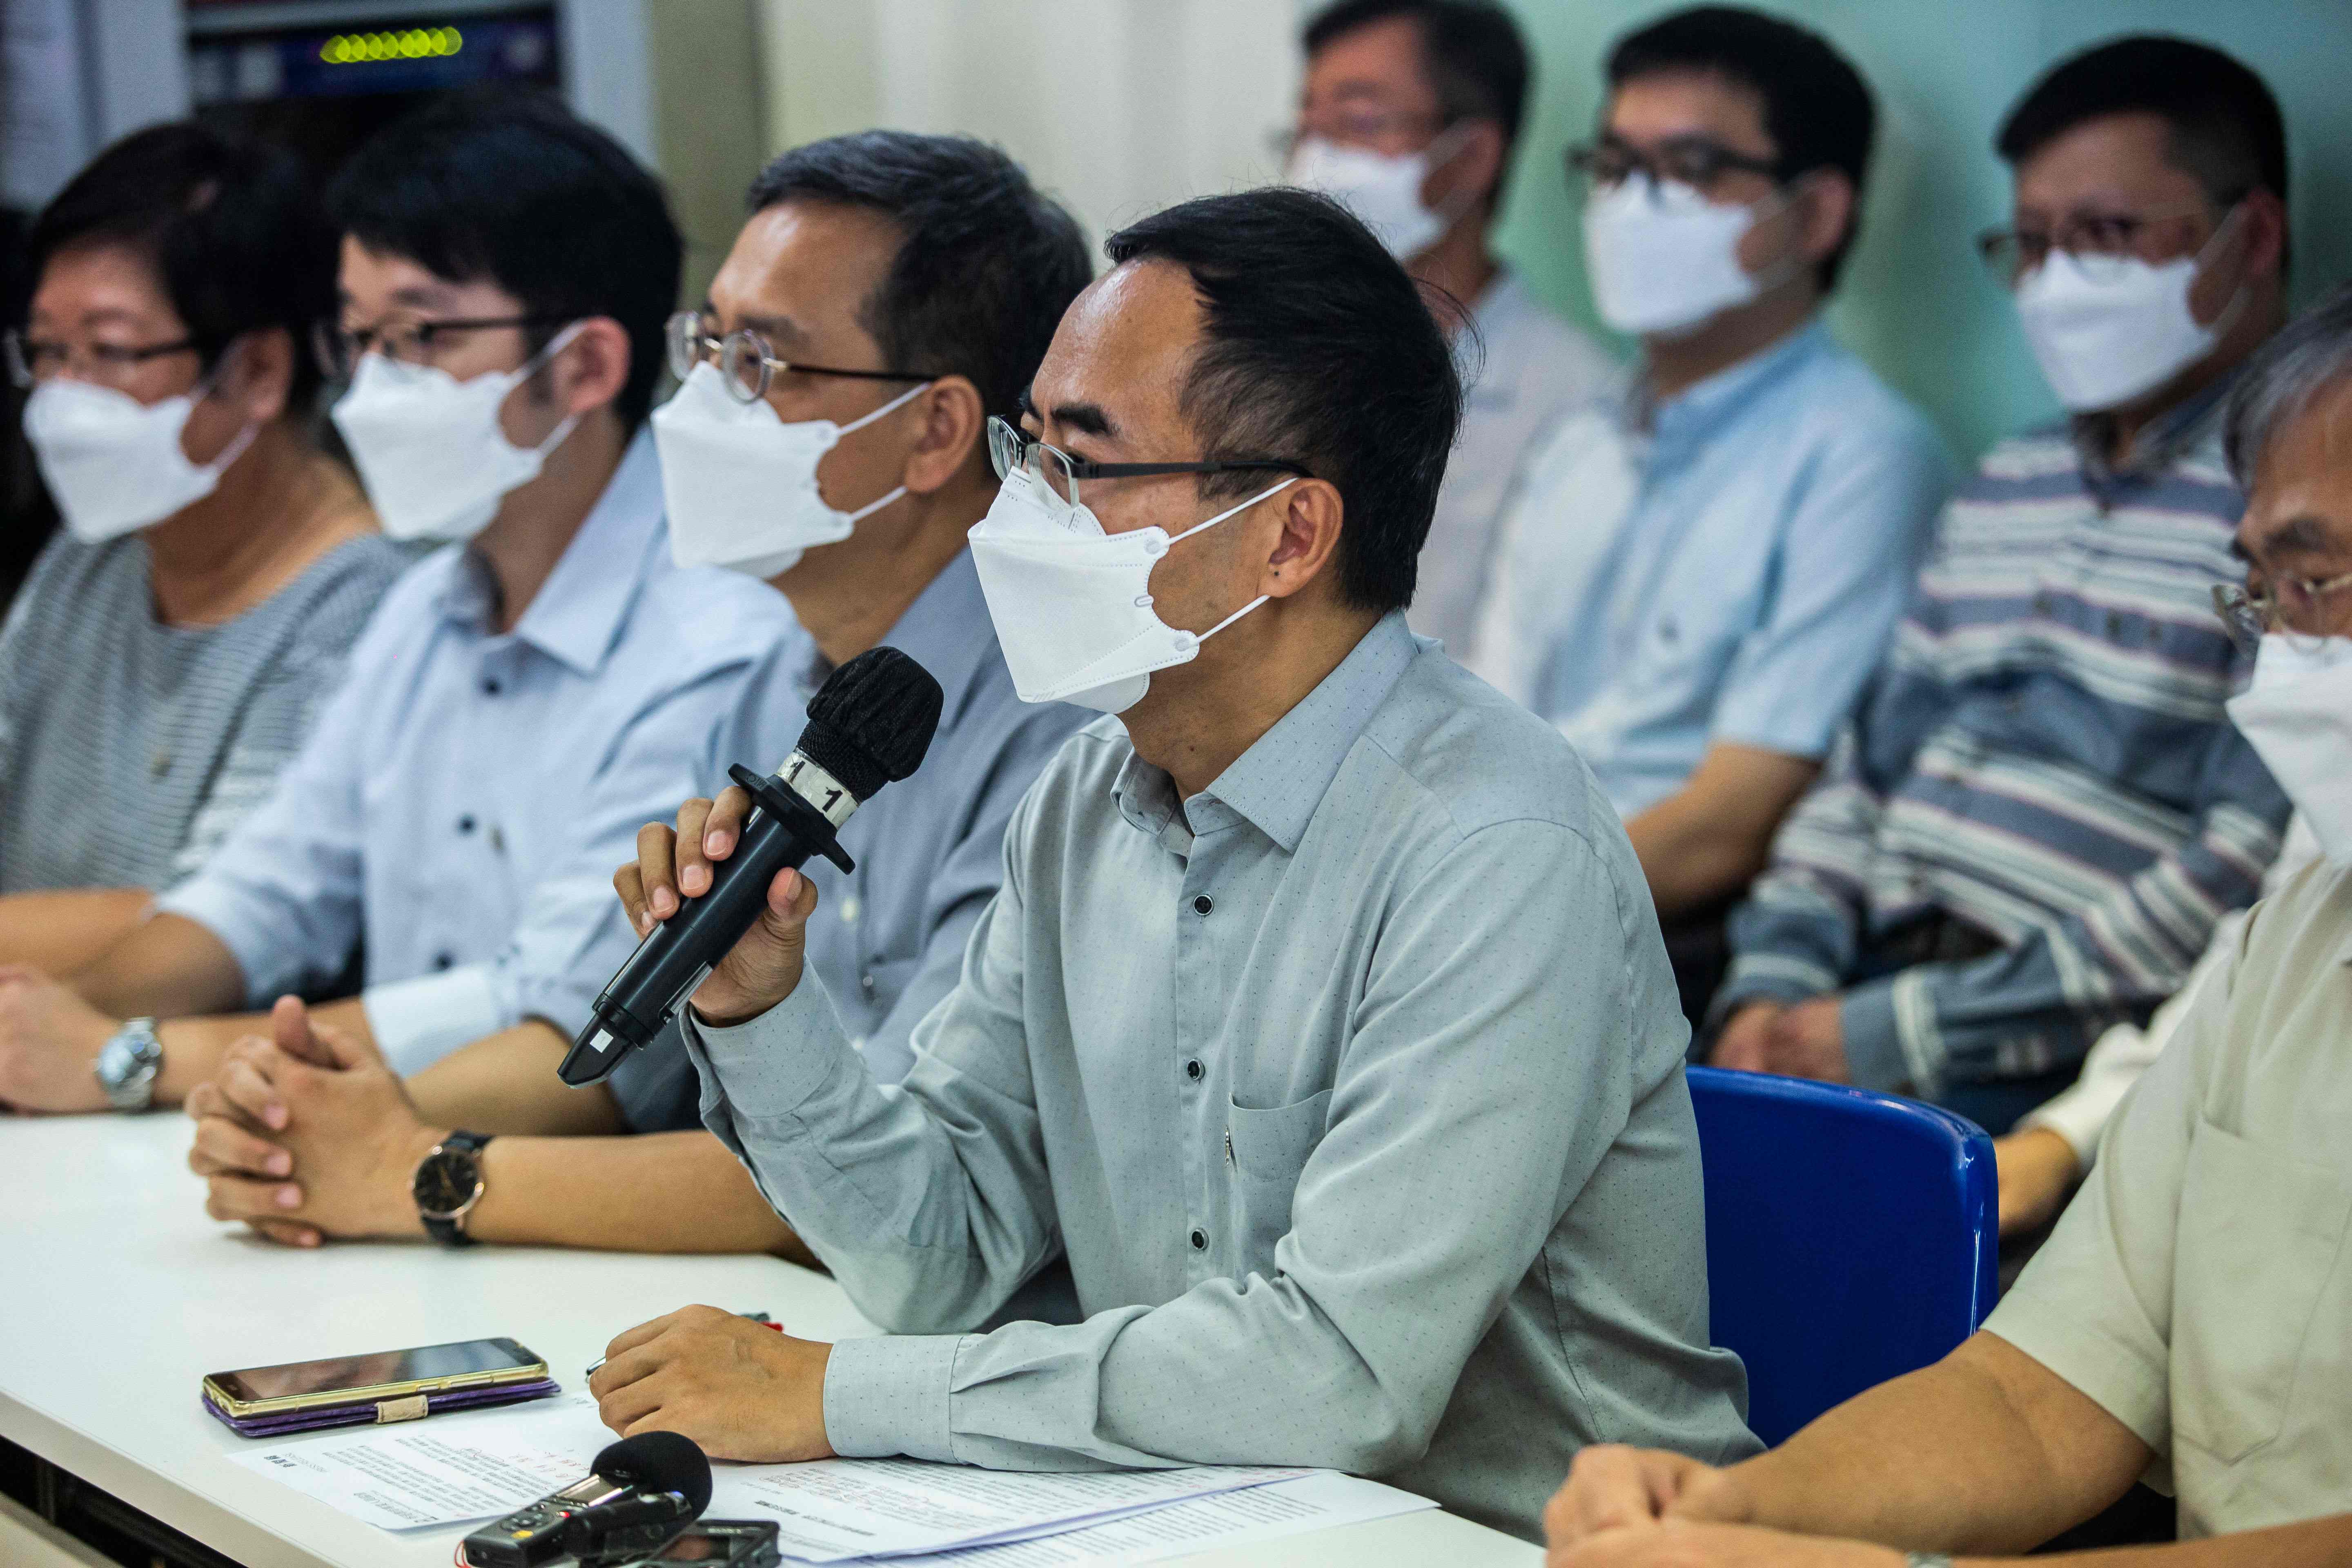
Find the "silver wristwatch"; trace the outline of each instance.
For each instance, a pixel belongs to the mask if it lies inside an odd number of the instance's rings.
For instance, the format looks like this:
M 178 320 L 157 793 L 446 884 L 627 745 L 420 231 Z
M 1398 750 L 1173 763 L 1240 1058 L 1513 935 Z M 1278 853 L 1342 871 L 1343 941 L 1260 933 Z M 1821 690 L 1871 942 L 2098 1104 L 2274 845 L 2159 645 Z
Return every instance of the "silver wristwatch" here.
M 1911 1552 L 1906 1554 L 1906 1568 L 1953 1568 L 1954 1559 L 1950 1554 L 1918 1552 Z
M 163 1057 L 154 1017 L 140 1017 L 126 1021 L 104 1044 L 93 1066 L 96 1077 L 113 1110 L 122 1112 L 139 1112 L 151 1109 Z

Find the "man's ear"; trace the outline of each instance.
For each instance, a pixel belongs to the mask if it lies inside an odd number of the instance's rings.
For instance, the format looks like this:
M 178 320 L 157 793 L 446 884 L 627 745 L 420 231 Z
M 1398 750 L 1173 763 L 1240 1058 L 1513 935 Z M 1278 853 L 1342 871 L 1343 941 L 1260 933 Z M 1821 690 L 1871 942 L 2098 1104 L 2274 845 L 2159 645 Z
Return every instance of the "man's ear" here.
M 295 371 L 295 354 L 299 352 L 292 334 L 283 327 L 271 327 L 242 334 L 226 352 L 217 394 L 235 405 L 248 424 L 265 424 L 280 416 L 287 409 Z
M 1849 237 L 1855 212 L 1855 186 L 1843 172 L 1822 167 L 1805 175 L 1797 207 L 1802 221 L 1800 244 L 1807 259 L 1818 265 Z
M 919 427 L 904 471 L 903 481 L 909 491 L 918 495 L 935 493 L 963 473 L 985 438 L 985 406 L 975 384 L 959 374 L 940 378 L 892 418 L 916 420 Z
M 632 347 L 626 329 L 610 317 L 593 317 L 583 321 L 550 366 L 554 395 L 567 416 L 581 416 L 613 403 L 628 385 L 633 362 Z
M 1336 487 L 1319 479 L 1301 478 L 1261 504 L 1278 512 L 1280 529 L 1261 574 L 1257 593 L 1270 598 L 1287 598 L 1336 569 L 1336 558 L 1344 527 L 1343 504 Z

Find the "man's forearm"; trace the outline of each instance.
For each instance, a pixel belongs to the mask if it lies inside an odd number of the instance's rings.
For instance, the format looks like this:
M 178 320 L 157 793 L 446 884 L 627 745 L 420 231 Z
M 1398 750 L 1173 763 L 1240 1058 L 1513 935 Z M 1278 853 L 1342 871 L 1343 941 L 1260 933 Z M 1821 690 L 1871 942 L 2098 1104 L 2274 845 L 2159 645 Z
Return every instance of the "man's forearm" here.
M 1625 825 L 1662 919 L 1669 921 L 1722 903 L 1743 890 L 1765 867 L 1779 823 L 1819 773 L 1818 762 L 1727 742 L 1713 745 L 1681 790 L 1635 816 Z
M 131 933 L 144 918 L 152 897 L 146 889 L 125 888 L 24 892 L 0 897 L 0 963 L 27 964 L 58 978 L 75 975 Z
M 2352 1513 L 2293 1524 L 2210 1537 L 2195 1541 L 2034 1558 L 2036 1566 L 2075 1564 L 2084 1568 L 2352 1568 Z M 1967 1559 L 1956 1563 L 1956 1568 L 1992 1568 L 1985 1560 Z
M 1942 1363 L 1874 1388 L 1822 1416 L 1786 1444 L 1730 1471 L 1753 1522 L 1806 1534 L 1855 1538 L 1907 1549 L 2021 1552 L 2089 1517 L 2121 1495 L 2147 1465 L 2151 1451 L 2103 1408 L 2014 1346 L 1981 1331 Z
M 149 1016 L 163 1017 L 199 1016 L 228 1013 L 246 1005 L 245 979 L 232 951 L 204 924 L 174 914 L 160 913 L 144 921 L 70 977 L 71 987 L 95 1008 L 117 1017 Z
M 419 1114 L 429 1123 L 491 1133 L 571 1138 L 625 1131 L 616 1100 L 603 1084 L 577 1089 L 558 1079 L 555 1070 L 570 1043 L 544 1021 L 530 1020 L 463 1047 L 406 1081 Z
M 157 1026 L 157 1037 L 164 1051 L 154 1089 L 157 1104 L 179 1105 L 196 1085 L 215 1077 L 230 1047 L 240 1038 L 270 1035 L 270 1017 L 267 1012 L 168 1018 Z M 309 1010 L 313 1023 L 364 1038 L 372 1038 L 362 1008 L 355 999 L 317 1005 Z
M 775 1215 L 740 1163 L 709 1133 L 697 1131 L 621 1137 L 504 1137 L 492 1142 L 482 1152 L 484 1195 L 467 1222 L 469 1233 L 481 1241 L 662 1253 L 768 1253 L 803 1262 L 814 1261 L 791 1227 Z

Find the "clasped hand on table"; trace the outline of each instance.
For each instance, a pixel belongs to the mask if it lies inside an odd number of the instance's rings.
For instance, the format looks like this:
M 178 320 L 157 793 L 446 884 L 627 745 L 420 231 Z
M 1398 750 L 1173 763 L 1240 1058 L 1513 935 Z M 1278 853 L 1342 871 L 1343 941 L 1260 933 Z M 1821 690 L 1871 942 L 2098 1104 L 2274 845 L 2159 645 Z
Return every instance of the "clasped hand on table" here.
M 1671 1452 L 1599 1444 L 1578 1453 L 1567 1480 L 1546 1508 L 1547 1568 L 1903 1568 L 1903 1553 L 1868 1542 L 1801 1536 L 1750 1523 L 1754 1510 L 1738 1475 Z

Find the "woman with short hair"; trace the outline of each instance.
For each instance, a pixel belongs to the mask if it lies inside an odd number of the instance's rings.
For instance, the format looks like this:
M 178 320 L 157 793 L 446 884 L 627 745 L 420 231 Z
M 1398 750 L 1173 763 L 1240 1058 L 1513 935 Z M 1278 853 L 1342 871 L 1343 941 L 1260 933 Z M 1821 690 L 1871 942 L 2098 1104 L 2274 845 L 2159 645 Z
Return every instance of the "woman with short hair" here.
M 194 869 L 294 754 L 354 637 L 407 557 L 380 535 L 356 480 L 312 438 L 320 375 L 307 347 L 307 328 L 333 310 L 337 244 L 294 157 L 183 122 L 135 133 L 100 154 L 37 217 L 27 238 L 33 292 L 27 321 L 5 337 L 7 369 L 26 395 L 23 426 L 64 524 L 37 562 L 0 630 L 0 959 L 69 973 L 141 919 L 150 895 Z

